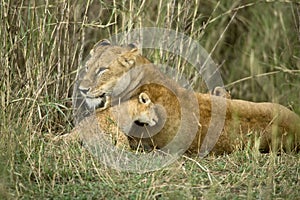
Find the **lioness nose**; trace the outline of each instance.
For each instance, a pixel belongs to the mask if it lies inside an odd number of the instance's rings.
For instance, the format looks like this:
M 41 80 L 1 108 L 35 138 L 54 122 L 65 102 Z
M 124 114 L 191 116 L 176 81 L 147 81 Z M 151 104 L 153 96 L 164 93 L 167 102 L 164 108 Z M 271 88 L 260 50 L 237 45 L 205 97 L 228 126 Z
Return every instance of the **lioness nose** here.
M 91 89 L 92 81 L 88 79 L 82 79 L 79 84 L 79 87 L 78 88 L 80 92 L 84 95 L 87 95 L 88 93 Z
M 79 88 L 77 89 L 79 89 L 81 93 L 86 94 L 89 92 L 90 88 L 86 88 L 86 87 L 79 86 Z

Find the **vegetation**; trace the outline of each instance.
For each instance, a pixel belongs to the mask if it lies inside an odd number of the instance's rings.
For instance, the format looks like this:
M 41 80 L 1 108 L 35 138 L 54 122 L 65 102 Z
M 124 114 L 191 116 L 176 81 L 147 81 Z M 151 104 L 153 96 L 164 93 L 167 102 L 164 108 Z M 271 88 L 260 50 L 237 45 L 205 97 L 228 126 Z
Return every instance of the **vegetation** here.
M 300 197 L 300 155 L 274 154 L 259 154 L 256 149 L 249 148 L 219 157 L 209 156 L 203 159 L 184 156 L 171 165 L 158 171 L 141 174 L 117 171 L 105 166 L 88 152 L 79 144 L 52 143 L 48 138 L 67 133 L 73 128 L 71 102 L 72 88 L 76 75 L 76 71 L 96 41 L 121 32 L 144 27 L 159 27 L 172 29 L 186 34 L 198 41 L 212 56 L 215 62 L 219 64 L 226 88 L 230 90 L 233 98 L 240 98 L 255 101 L 268 101 L 279 102 L 300 114 L 300 5 L 298 1 L 283 0 L 273 1 L 254 0 L 224 1 L 220 0 L 200 1 L 171 1 L 135 1 L 131 0 L 113 1 L 106 0 L 72 1 L 63 0 L 59 1 L 38 0 L 32 1 L 1 0 L 0 5 L 0 47 L 0 77 L 1 91 L 0 128 L 0 199 L 40 199 L 44 198 L 55 199 L 197 199 L 295 199 Z M 151 60 L 161 63 L 166 59 L 166 55 L 148 54 Z M 181 66 L 180 59 L 170 57 L 171 64 Z

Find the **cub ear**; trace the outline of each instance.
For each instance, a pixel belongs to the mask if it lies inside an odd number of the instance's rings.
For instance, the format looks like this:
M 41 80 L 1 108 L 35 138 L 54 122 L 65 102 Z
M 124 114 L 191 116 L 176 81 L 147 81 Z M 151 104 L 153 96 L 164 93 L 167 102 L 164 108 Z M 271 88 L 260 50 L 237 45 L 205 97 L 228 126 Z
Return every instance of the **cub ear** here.
M 151 103 L 151 99 L 150 98 L 146 93 L 142 92 L 141 94 L 140 92 L 139 98 L 139 102 L 143 104 L 148 105 Z

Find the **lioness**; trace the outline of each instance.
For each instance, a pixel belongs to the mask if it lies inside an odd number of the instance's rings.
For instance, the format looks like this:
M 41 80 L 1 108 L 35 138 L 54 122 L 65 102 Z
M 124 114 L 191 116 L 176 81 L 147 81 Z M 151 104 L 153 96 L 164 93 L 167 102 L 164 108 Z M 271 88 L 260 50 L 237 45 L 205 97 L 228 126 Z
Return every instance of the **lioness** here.
M 248 142 L 250 135 L 254 135 L 259 138 L 260 146 L 261 150 L 266 151 L 272 148 L 276 149 L 281 148 L 290 151 L 299 147 L 300 133 L 300 119 L 296 114 L 281 105 L 270 103 L 255 103 L 246 101 L 226 99 L 226 110 L 225 123 L 220 137 L 213 149 L 213 152 L 218 153 L 231 152 L 237 144 L 244 144 Z M 159 133 L 151 135 L 151 137 L 145 138 L 140 135 L 131 136 L 129 140 L 132 147 L 136 147 L 136 141 L 140 142 L 146 146 L 161 148 L 165 147 L 175 136 L 180 125 L 181 115 L 181 108 L 176 96 L 181 96 L 185 94 L 185 89 L 181 88 L 175 83 L 171 83 L 173 86 L 172 91 L 162 85 L 158 84 L 152 83 L 154 79 L 161 79 L 165 77 L 153 67 L 142 67 L 139 73 L 128 74 L 131 77 L 123 80 L 130 80 L 129 83 L 124 82 L 125 87 L 116 92 L 118 94 L 135 96 L 141 93 L 147 94 L 155 105 L 161 105 L 165 110 L 166 114 L 161 114 L 159 110 L 155 110 L 159 121 L 165 120 L 165 124 Z M 86 73 L 93 77 L 96 83 L 89 87 L 78 87 L 85 99 L 87 106 L 96 108 L 101 107 L 97 113 L 97 117 L 100 122 L 107 117 L 104 109 L 109 105 L 103 104 L 103 100 L 107 100 L 112 91 L 114 85 L 124 73 L 136 66 L 140 63 L 144 64 L 150 62 L 146 59 L 142 59 L 142 57 L 136 50 L 127 52 L 125 57 L 130 58 L 130 60 L 144 60 L 141 62 L 128 62 L 129 59 L 118 58 L 107 65 L 114 75 L 107 77 L 106 81 L 102 81 L 102 76 L 97 76 L 99 65 L 90 64 L 95 68 L 92 70 L 86 69 Z M 200 112 L 200 120 L 195 122 L 194 125 L 198 130 L 195 138 L 188 138 L 193 141 L 188 151 L 200 153 L 204 137 L 211 138 L 206 134 L 212 117 L 212 104 L 218 107 L 218 103 L 225 100 L 221 97 L 213 97 L 207 94 L 195 93 L 197 99 Z M 92 91 L 92 86 L 95 90 L 98 95 L 87 95 L 88 92 Z M 213 117 L 217 118 L 218 110 L 224 108 L 218 108 Z M 100 49 L 110 44 L 106 43 L 99 46 Z M 84 85 L 85 81 L 81 81 L 78 85 Z M 204 145 L 210 146 L 209 140 Z M 128 102 L 132 101 L 129 98 Z M 189 103 L 188 98 L 186 103 Z M 167 116 L 165 118 L 160 116 Z
M 135 44 L 130 44 L 127 46 L 123 46 L 111 45 L 108 40 L 100 40 L 92 49 L 88 58 L 79 73 L 74 87 L 73 96 L 73 105 L 76 109 L 74 115 L 76 124 L 96 109 L 101 110 L 110 106 L 109 98 L 113 87 L 120 77 L 132 67 L 151 63 L 148 59 L 142 56 Z M 130 83 L 133 87 L 134 83 L 133 81 L 124 83 L 124 87 L 127 87 Z

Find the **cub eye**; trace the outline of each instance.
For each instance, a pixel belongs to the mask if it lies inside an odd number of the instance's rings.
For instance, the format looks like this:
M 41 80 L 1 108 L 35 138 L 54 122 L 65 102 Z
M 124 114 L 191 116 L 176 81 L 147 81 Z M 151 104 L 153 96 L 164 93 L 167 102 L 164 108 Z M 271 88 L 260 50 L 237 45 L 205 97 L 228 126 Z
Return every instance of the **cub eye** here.
M 106 71 L 109 70 L 107 69 L 109 68 L 101 67 L 97 69 L 96 72 L 96 73 L 98 76 L 102 74 Z
M 139 102 L 143 104 L 146 104 L 147 105 L 151 103 L 151 101 L 149 97 L 146 93 L 141 93 L 139 96 Z
M 147 100 L 143 97 L 140 98 L 141 103 L 146 104 L 147 102 Z

